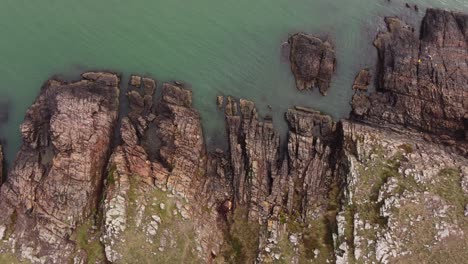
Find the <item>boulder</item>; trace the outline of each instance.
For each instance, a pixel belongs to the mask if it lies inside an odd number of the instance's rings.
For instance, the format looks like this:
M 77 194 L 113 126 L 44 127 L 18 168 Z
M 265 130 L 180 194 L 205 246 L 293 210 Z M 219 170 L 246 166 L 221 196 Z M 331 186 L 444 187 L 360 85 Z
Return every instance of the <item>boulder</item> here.
M 317 87 L 322 95 L 326 95 L 329 88 L 332 77 L 336 69 L 336 64 L 335 51 L 333 45 L 328 41 L 324 41 L 317 37 L 301 33 L 298 33 L 291 36 L 288 41 L 291 47 L 290 56 L 291 70 L 295 77 L 297 90 L 311 90 Z

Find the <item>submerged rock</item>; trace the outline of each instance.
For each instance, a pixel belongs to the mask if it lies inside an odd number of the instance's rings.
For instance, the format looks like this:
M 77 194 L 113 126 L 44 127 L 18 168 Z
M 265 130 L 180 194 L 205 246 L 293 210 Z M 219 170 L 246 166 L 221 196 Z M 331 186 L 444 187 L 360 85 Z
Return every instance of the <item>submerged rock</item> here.
M 28 110 L 21 128 L 23 143 L 6 181 L 1 187 L 0 196 L 0 224 L 7 229 L 5 238 L 9 241 L 8 245 L 23 258 L 35 263 L 67 263 L 77 246 L 70 238 L 76 228 L 95 212 L 101 193 L 103 174 L 113 135 L 113 129 L 117 119 L 119 89 L 117 87 L 119 79 L 115 74 L 94 72 L 82 74 L 83 80 L 72 83 L 64 83 L 53 80 L 47 82 L 34 103 Z
M 82 74 L 85 79 L 74 84 L 50 80 L 28 112 L 22 126 L 23 144 L 7 180 L 0 190 L 0 236 L 4 241 L 0 247 L 1 252 L 13 252 L 34 263 L 101 262 L 123 263 L 144 262 L 171 263 L 269 263 L 279 261 L 287 263 L 315 262 L 320 263 L 424 262 L 429 259 L 439 262 L 461 263 L 468 257 L 463 248 L 467 243 L 468 160 L 456 150 L 467 145 L 462 130 L 466 128 L 466 66 L 463 59 L 466 55 L 466 16 L 430 9 L 424 21 L 421 40 L 399 20 L 388 18 L 389 32 L 379 34 L 376 43 L 379 52 L 378 91 L 368 96 L 362 88 L 369 83 L 370 75 L 364 71 L 356 78 L 352 118 L 336 122 L 329 116 L 311 108 L 298 106 L 288 109 L 284 116 L 288 125 L 287 137 L 284 145 L 270 118 L 262 118 L 254 102 L 244 99 L 218 97 L 216 102 L 223 102 L 228 140 L 227 150 L 207 151 L 199 113 L 193 108 L 191 90 L 168 83 L 162 85 L 161 98 L 154 100 L 157 81 L 143 77 L 140 84 L 134 82 L 126 93 L 130 112 L 121 119 L 119 143 L 111 149 L 114 125 L 117 119 L 118 77 L 113 74 L 96 72 Z M 292 45 L 296 41 L 296 54 L 318 54 L 330 63 L 329 51 L 308 50 L 326 45 L 311 37 L 296 34 L 291 39 Z M 303 83 L 327 88 L 330 83 L 315 76 Z M 425 44 L 432 53 L 426 62 L 418 62 Z M 453 63 L 436 73 L 436 60 Z M 83 225 L 95 209 L 102 218 Z M 316 61 L 302 61 L 310 69 L 314 69 Z M 94 262 L 95 252 L 106 253 Z
M 317 87 L 322 95 L 326 95 L 330 85 L 331 79 L 336 69 L 336 64 L 335 51 L 333 45 L 328 41 L 324 41 L 314 36 L 300 33 L 291 36 L 288 41 L 291 46 L 290 55 L 291 69 L 295 77 L 297 90 L 311 90 Z

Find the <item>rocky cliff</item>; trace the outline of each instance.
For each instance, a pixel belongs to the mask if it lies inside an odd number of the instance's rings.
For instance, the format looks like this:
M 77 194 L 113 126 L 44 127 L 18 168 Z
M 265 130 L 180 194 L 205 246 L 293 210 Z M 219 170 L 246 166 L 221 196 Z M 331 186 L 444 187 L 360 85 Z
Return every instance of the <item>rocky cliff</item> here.
M 3 174 L 4 166 L 3 162 L 4 164 L 3 149 L 1 144 L 0 147 L 0 185 L 3 181 Z
M 261 117 L 253 101 L 221 96 L 217 98 L 218 110 L 224 112 L 228 146 L 226 150 L 207 151 L 199 115 L 192 103 L 192 92 L 178 84 L 160 83 L 151 78 L 133 75 L 125 92 L 129 111 L 118 116 L 119 77 L 109 73 L 85 73 L 81 81 L 69 83 L 52 80 L 46 83 L 36 101 L 30 108 L 22 125 L 23 145 L 0 191 L 0 237 L 0 262 L 18 263 L 18 259 L 36 263 L 225 263 L 423 263 L 429 260 L 442 263 L 461 263 L 467 258 L 468 206 L 468 161 L 466 155 L 466 106 L 467 16 L 443 11 L 429 9 L 422 23 L 421 37 L 417 37 L 407 25 L 394 18 L 388 18 L 389 31 L 378 34 L 375 44 L 380 54 L 376 77 L 379 84 L 376 92 L 369 94 L 366 89 L 370 82 L 371 69 L 360 72 L 354 84 L 353 111 L 350 119 L 336 122 L 329 116 L 309 108 L 296 106 L 286 111 L 287 137 L 283 142 L 270 117 Z M 441 61 L 448 65 L 439 69 Z M 427 49 L 430 56 L 421 55 Z M 154 96 L 159 88 L 161 96 Z M 318 84 L 326 86 L 329 80 Z
M 343 176 L 346 183 L 340 209 L 336 217 L 337 231 L 334 237 L 336 263 L 424 263 L 430 261 L 441 263 L 463 263 L 466 256 L 468 221 L 466 208 L 468 200 L 467 183 L 468 175 L 467 159 L 449 148 L 425 141 L 420 134 L 403 130 L 390 130 L 348 121 L 342 121 L 343 141 L 342 157 L 340 161 L 346 172 Z

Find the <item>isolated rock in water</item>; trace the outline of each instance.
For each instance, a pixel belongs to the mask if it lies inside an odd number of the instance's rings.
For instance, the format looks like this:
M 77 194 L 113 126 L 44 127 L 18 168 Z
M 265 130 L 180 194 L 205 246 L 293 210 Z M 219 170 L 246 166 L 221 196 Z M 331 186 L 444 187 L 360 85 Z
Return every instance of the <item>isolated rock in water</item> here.
M 468 15 L 433 9 L 428 9 L 422 24 L 419 38 L 408 25 L 396 18 L 386 18 L 388 31 L 379 33 L 375 41 L 375 45 L 378 49 L 377 92 L 369 97 L 369 105 L 367 111 L 359 111 L 363 116 L 355 115 L 360 120 L 364 119 L 377 124 L 394 124 L 408 127 L 438 135 L 446 135 L 459 139 L 466 139 L 465 132 L 468 127 L 467 117 L 468 111 L 468 67 L 467 63 L 468 57 L 467 29 Z M 360 106 L 357 108 L 367 108 L 367 106 Z
M 288 41 L 291 46 L 290 56 L 291 68 L 296 80 L 296 85 L 297 89 L 302 90 L 313 89 L 317 87 L 323 95 L 326 95 L 330 85 L 331 79 L 335 71 L 336 67 L 335 51 L 333 45 L 328 41 L 323 41 L 315 36 L 299 33 L 290 37 Z
M 217 103 L 218 109 L 222 109 L 223 108 L 224 100 L 224 96 L 217 96 Z
M 361 90 L 366 91 L 368 86 L 370 85 L 371 79 L 371 75 L 369 69 L 364 69 L 360 71 L 356 77 L 353 86 L 353 90 Z
M 119 78 L 115 74 L 93 72 L 83 74 L 83 80 L 72 83 L 63 83 L 52 79 L 45 84 L 35 102 L 28 110 L 21 128 L 23 143 L 6 181 L 2 186 L 0 193 L 1 227 L 6 228 L 3 239 L 8 239 L 8 245 L 23 258 L 35 263 L 67 263 L 76 249 L 76 245 L 70 238 L 79 226 L 96 211 L 102 188 L 103 175 L 118 113 Z

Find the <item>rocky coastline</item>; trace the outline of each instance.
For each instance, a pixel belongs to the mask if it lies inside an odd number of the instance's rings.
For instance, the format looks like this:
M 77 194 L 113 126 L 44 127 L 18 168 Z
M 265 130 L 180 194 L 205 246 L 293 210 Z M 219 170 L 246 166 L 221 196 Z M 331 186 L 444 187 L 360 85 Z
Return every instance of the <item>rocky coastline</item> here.
M 358 73 L 354 85 L 345 88 L 355 90 L 350 118 L 334 121 L 330 116 L 310 108 L 299 106 L 292 107 L 284 114 L 288 127 L 286 144 L 282 144 L 271 119 L 260 115 L 253 101 L 229 96 L 218 96 L 213 106 L 224 112 L 228 146 L 227 150 L 207 151 L 200 115 L 192 104 L 192 92 L 177 83 L 160 83 L 152 78 L 136 75 L 131 76 L 128 89 L 121 88 L 120 75 L 103 72 L 87 72 L 76 82 L 47 80 L 33 105 L 28 110 L 21 128 L 23 144 L 0 190 L 0 261 L 11 263 L 131 263 L 137 259 L 144 263 L 418 263 L 430 260 L 446 263 L 460 263 L 467 258 L 468 228 L 468 15 L 428 8 L 418 37 L 402 20 L 387 17 L 388 30 L 378 34 L 375 40 L 378 57 L 377 70 L 365 69 Z M 299 90 L 317 88 L 326 95 L 336 65 L 335 55 L 330 43 L 302 34 L 291 36 L 291 67 Z M 119 93 L 124 93 L 129 107 L 128 113 L 119 113 Z M 370 93 L 371 75 L 376 76 L 377 90 Z
M 290 54 L 291 70 L 296 80 L 296 86 L 298 90 L 313 90 L 314 88 L 318 88 L 321 94 L 325 96 L 329 88 L 332 77 L 336 70 L 336 57 L 333 45 L 330 41 L 326 40 L 325 41 L 315 36 L 302 33 L 298 33 L 291 36 L 288 41 L 290 48 Z

